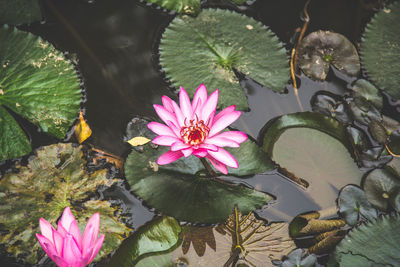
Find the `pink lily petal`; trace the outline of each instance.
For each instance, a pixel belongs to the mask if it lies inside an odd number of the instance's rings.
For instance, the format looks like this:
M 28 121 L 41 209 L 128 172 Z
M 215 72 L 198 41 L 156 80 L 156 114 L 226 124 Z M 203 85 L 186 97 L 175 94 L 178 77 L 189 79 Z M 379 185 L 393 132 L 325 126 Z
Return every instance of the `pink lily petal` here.
M 192 106 L 196 108 L 194 108 L 194 113 L 198 116 L 200 117 L 200 112 L 199 112 L 201 109 L 203 104 L 206 102 L 207 98 L 207 90 L 204 84 L 201 84 L 197 89 L 194 95 L 193 101 L 191 102 L 193 103 Z
M 181 151 L 186 159 L 188 157 L 193 153 L 193 148 L 191 147 L 189 147 L 189 148 L 181 150 Z
M 216 136 L 209 138 L 205 141 L 208 145 L 209 144 L 215 145 L 219 147 L 239 147 L 239 143 L 237 143 L 237 142 L 227 138 L 221 137 L 219 136 L 220 135 Z
M 193 155 L 195 155 L 197 157 L 202 158 L 207 156 L 208 154 L 207 150 L 203 149 L 196 149 L 193 151 Z
M 56 264 L 59 267 L 69 267 L 70 265 L 60 257 L 58 256 L 54 256 L 54 259 L 52 259 Z
M 212 144 L 202 143 L 204 144 L 200 144 L 199 147 L 199 148 L 208 150 L 216 152 L 216 150 L 217 152 L 219 148 L 216 145 Z
M 216 121 L 221 117 L 234 111 L 235 111 L 235 105 L 230 105 L 232 106 L 229 106 L 225 108 L 216 115 L 214 119 Z
M 72 213 L 69 207 L 67 206 L 64 210 L 62 216 L 60 220 L 61 224 L 64 228 L 66 230 L 68 230 L 69 229 L 72 222 L 75 221 L 75 218 Z
M 47 255 L 53 260 L 54 260 L 54 256 L 57 256 L 57 252 L 54 246 L 54 245 L 49 239 L 42 235 L 38 234 L 36 234 L 36 236 L 41 246 Z
M 77 244 L 80 250 L 82 247 L 82 236 L 80 230 L 76 221 L 75 219 L 74 221 L 72 221 L 68 232 L 74 237 Z
M 59 232 L 60 234 L 64 239 L 67 234 L 68 233 L 66 229 L 62 226 L 61 221 L 61 219 L 58 223 L 57 230 L 58 234 Z
M 209 133 L 209 137 L 211 137 L 217 134 L 228 126 L 235 121 L 240 117 L 241 113 L 240 111 L 233 111 L 235 112 L 228 113 L 221 117 L 217 120 L 215 120 L 213 125 L 212 125 Z
M 191 147 L 190 145 L 186 144 L 179 140 L 179 141 L 176 142 L 171 145 L 171 151 L 176 151 L 186 149 Z
M 55 230 L 53 230 L 52 235 L 54 237 L 52 237 L 55 248 L 58 256 L 60 256 L 62 255 L 63 247 L 63 238 L 61 234 Z
M 207 158 L 217 170 L 226 175 L 227 174 L 228 174 L 227 168 L 225 164 L 222 163 L 210 156 L 207 156 Z
M 193 112 L 192 107 L 189 96 L 183 87 L 180 87 L 179 97 L 180 103 L 180 107 L 185 118 L 186 116 L 187 120 L 191 120 Z
M 73 236 L 69 234 L 65 237 L 64 242 L 63 253 L 62 257 L 69 265 L 76 266 L 82 266 L 78 264 L 80 264 L 82 256 L 81 252 Z
M 153 106 L 156 112 L 161 119 L 162 119 L 167 125 L 169 120 L 170 121 L 174 123 L 175 125 L 179 125 L 178 124 L 177 120 L 174 114 L 170 112 L 162 106 L 155 104 Z
M 179 128 L 172 122 L 170 121 L 169 120 L 167 124 L 168 126 L 175 134 L 175 137 L 176 135 L 179 139 L 180 137 L 180 128 Z
M 214 110 L 210 115 L 207 121 L 205 121 L 205 124 L 209 126 L 212 126 L 214 121 L 214 116 L 216 111 Z
M 167 151 L 167 152 L 160 156 L 157 161 L 157 164 L 161 165 L 165 165 L 170 163 L 174 161 L 175 161 L 183 156 L 183 153 L 180 151 Z
M 83 236 L 82 247 L 82 254 L 85 255 L 89 249 L 93 246 L 97 238 L 99 233 L 100 221 L 100 216 L 98 212 L 94 214 L 93 214 L 89 220 L 85 228 Z
M 227 132 L 223 132 L 211 138 L 219 137 L 220 138 L 226 138 L 236 142 L 240 144 L 241 143 L 242 143 L 248 139 L 247 135 L 243 132 L 239 131 L 225 131 Z
M 94 245 L 93 248 L 92 254 L 90 258 L 89 257 L 89 261 L 85 264 L 89 264 L 96 256 L 99 252 L 102 246 L 104 239 L 104 235 L 102 234 L 97 240 Z
M 151 122 L 147 124 L 147 126 L 150 130 L 159 135 L 163 135 L 174 136 L 174 137 L 176 136 L 174 132 L 171 129 L 171 128 L 163 124 L 156 122 Z
M 52 241 L 53 239 L 53 231 L 55 231 L 54 227 L 46 220 L 44 218 L 40 218 L 39 220 L 39 224 L 42 235 L 46 237 L 48 240 Z
M 156 137 L 151 141 L 155 144 L 163 146 L 170 146 L 175 142 L 179 141 L 179 139 L 175 137 L 164 135 L 160 135 Z
M 238 168 L 238 163 L 237 161 L 229 152 L 222 148 L 218 148 L 220 149 L 216 152 L 212 151 L 209 150 L 208 152 L 213 158 L 230 167 L 234 168 Z
M 167 96 L 163 95 L 162 97 L 162 101 L 164 108 L 168 111 L 172 113 L 175 111 L 173 111 L 173 107 L 172 102 L 174 101 Z
M 174 113 L 176 117 L 177 122 L 178 122 L 179 127 L 183 127 L 185 124 L 185 119 L 187 122 L 187 120 L 183 114 L 181 109 L 174 101 L 173 103 Z
M 216 110 L 218 99 L 219 93 L 217 88 L 210 96 L 209 96 L 206 102 L 203 106 L 200 119 L 204 120 L 202 121 L 207 121 L 212 113 L 213 112 Z

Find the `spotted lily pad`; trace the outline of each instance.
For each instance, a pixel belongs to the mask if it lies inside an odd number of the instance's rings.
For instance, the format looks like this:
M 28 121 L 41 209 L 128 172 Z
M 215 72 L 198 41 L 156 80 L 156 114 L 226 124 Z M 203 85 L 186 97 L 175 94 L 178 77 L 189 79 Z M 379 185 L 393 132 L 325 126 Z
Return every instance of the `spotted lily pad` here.
M 144 0 L 150 3 L 153 3 L 158 5 L 165 9 L 179 13 L 192 14 L 197 14 L 200 10 L 200 0 L 166 0 L 168 1 L 162 0 Z
M 327 31 L 320 31 L 312 32 L 303 39 L 298 50 L 298 60 L 299 66 L 306 75 L 316 80 L 325 80 L 331 64 L 340 71 L 350 76 L 357 76 L 360 71 L 360 63 L 357 51 L 353 44 L 344 36 L 338 33 Z
M 96 199 L 88 200 L 90 196 L 95 196 L 96 189 L 101 186 L 109 186 L 118 180 L 107 178 L 107 169 L 102 169 L 89 173 L 86 169 L 86 164 L 81 147 L 70 144 L 56 144 L 38 149 L 35 156 L 29 158 L 27 166 L 15 166 L 18 172 L 6 173 L 0 182 L 0 222 L 1 226 L 0 243 L 5 245 L 7 252 L 31 264 L 36 263 L 42 250 L 34 234 L 39 232 L 39 218 L 42 217 L 54 225 L 66 206 L 70 206 L 82 229 L 91 215 L 97 211 L 101 213 L 101 225 L 100 232 L 105 234 L 105 241 L 98 258 L 105 256 L 118 247 L 124 237 L 130 230 L 113 215 L 117 212 L 117 207 L 112 207 L 109 202 Z
M 400 56 L 400 3 L 396 1 L 375 15 L 375 16 L 367 26 L 363 35 L 360 50 L 361 59 L 363 66 L 366 70 L 369 77 L 379 88 L 385 91 L 391 96 L 396 99 L 400 99 L 400 92 L 399 88 L 400 80 L 400 64 L 398 59 Z
M 275 162 L 297 177 L 306 180 L 310 185 L 308 189 L 310 195 L 321 208 L 327 208 L 332 206 L 337 196 L 338 190 L 349 183 L 360 184 L 362 174 L 351 156 L 353 153 L 352 145 L 348 136 L 346 129 L 336 120 L 318 113 L 304 112 L 299 113 L 284 115 L 266 125 L 266 130 L 263 139 L 263 148 Z
M 372 207 L 371 203 L 369 203 L 363 190 L 356 186 L 352 185 L 346 185 L 341 191 L 339 195 L 338 200 L 339 211 L 341 215 L 345 219 L 346 223 L 352 226 L 356 225 L 359 220 L 361 216 L 369 220 L 371 220 L 377 217 L 377 213 L 376 209 Z
M 171 215 L 178 219 L 193 222 L 213 223 L 220 222 L 226 219 L 235 204 L 244 211 L 248 212 L 264 205 L 273 198 L 269 195 L 241 185 L 236 185 L 225 183 L 209 177 L 200 164 L 200 160 L 194 156 L 180 159 L 171 164 L 159 166 L 156 163 L 157 158 L 169 149 L 165 147 L 153 148 L 149 144 L 145 144 L 142 153 L 133 150 L 128 157 L 125 164 L 125 172 L 127 180 L 130 185 L 133 192 L 145 201 L 147 205 L 151 206 L 167 215 Z
M 378 219 L 365 223 L 358 227 L 353 229 L 339 244 L 336 248 L 335 252 L 330 256 L 328 266 L 400 266 L 400 233 L 399 229 L 400 225 L 400 216 L 397 214 L 392 216 L 386 215 L 378 218 Z
M 161 65 L 167 77 L 176 88 L 183 86 L 192 97 L 199 84 L 204 83 L 211 92 L 218 88 L 220 92 L 219 108 L 231 105 L 236 105 L 238 109 L 243 110 L 249 109 L 246 96 L 234 72 L 235 69 L 256 81 L 275 91 L 283 92 L 289 77 L 288 58 L 282 44 L 274 34 L 265 26 L 251 18 L 229 10 L 213 9 L 205 9 L 195 18 L 187 16 L 176 17 L 166 29 L 162 37 L 159 48 Z
M 39 2 L 38 0 L 0 0 L 0 24 L 15 24 L 13 25 L 24 23 L 30 23 L 36 21 L 43 19 L 42 18 Z
M 31 148 L 28 140 L 23 131 L 8 111 L 8 109 L 25 118 L 34 124 L 40 127 L 42 131 L 59 138 L 63 138 L 78 115 L 82 96 L 78 78 L 73 65 L 65 59 L 61 52 L 57 51 L 53 46 L 39 37 L 4 25 L 0 30 L 0 120 L 0 160 L 4 160 L 19 157 L 30 152 Z

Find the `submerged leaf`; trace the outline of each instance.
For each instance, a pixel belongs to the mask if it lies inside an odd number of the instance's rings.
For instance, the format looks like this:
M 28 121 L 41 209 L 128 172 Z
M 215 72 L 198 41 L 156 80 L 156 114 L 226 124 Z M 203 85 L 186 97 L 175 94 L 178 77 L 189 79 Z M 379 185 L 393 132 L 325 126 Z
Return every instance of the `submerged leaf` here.
M 162 37 L 159 48 L 160 56 L 160 63 L 167 77 L 176 88 L 184 87 L 192 97 L 198 85 L 204 83 L 210 92 L 218 88 L 220 95 L 219 108 L 234 105 L 241 110 L 249 109 L 245 94 L 233 70 L 237 70 L 252 79 L 275 91 L 283 92 L 289 76 L 288 59 L 284 48 L 276 36 L 265 26 L 249 17 L 228 10 L 214 9 L 205 9 L 195 18 L 187 16 L 176 17 L 166 29 Z
M 156 4 L 168 10 L 174 11 L 178 13 L 191 14 L 197 14 L 200 10 L 200 0 L 167 0 L 169 1 L 161 0 L 144 0 L 148 2 Z
M 339 244 L 336 248 L 335 252 L 330 256 L 328 266 L 400 266 L 400 230 L 400 216 L 397 214 L 393 216 L 385 215 L 373 221 L 365 223 L 358 227 L 353 229 Z
M 320 31 L 312 32 L 303 39 L 298 49 L 298 54 L 299 66 L 306 75 L 316 80 L 325 80 L 326 77 L 329 71 L 330 63 L 340 71 L 350 76 L 357 76 L 360 71 L 360 63 L 357 51 L 353 44 L 344 36 L 338 33 L 327 31 Z
M 359 79 L 354 83 L 352 88 L 354 97 L 356 98 L 360 98 L 361 97 L 370 102 L 376 107 L 379 109 L 381 109 L 383 105 L 383 98 L 381 94 L 377 88 L 372 84 L 368 81 L 363 79 Z
M 14 131 L 18 126 L 16 121 L 9 115 L 5 115 L 8 111 L 2 107 L 4 106 L 41 128 L 42 131 L 58 138 L 63 138 L 75 119 L 78 113 L 82 96 L 78 78 L 73 65 L 65 59 L 61 52 L 57 51 L 53 46 L 39 37 L 4 25 L 0 30 L 0 69 L 0 107 L 0 128 L 5 131 L 0 131 L 0 161 L 22 156 L 31 150 L 27 137 L 23 135 L 21 129 Z
M 377 217 L 377 212 L 368 201 L 365 194 L 363 190 L 356 186 L 352 185 L 346 185 L 341 191 L 339 195 L 338 200 L 339 211 L 346 221 L 346 223 L 352 226 L 356 225 L 360 218 L 360 215 L 366 219 L 371 220 Z
M 0 24 L 13 24 L 13 25 L 25 23 L 29 23 L 41 20 L 42 18 L 39 2 L 38 0 L 0 0 Z
M 364 32 L 360 48 L 361 59 L 369 77 L 379 88 L 385 91 L 391 96 L 396 99 L 400 99 L 400 92 L 399 88 L 400 80 L 400 63 L 398 59 L 400 58 L 400 3 L 397 1 L 392 4 L 387 6 L 385 10 L 390 10 L 390 12 L 384 12 L 384 9 L 375 15 L 375 16 L 367 26 Z
M 86 170 L 86 162 L 83 157 L 83 153 L 80 146 L 75 146 L 71 144 L 55 144 L 37 150 L 36 155 L 29 158 L 27 166 L 16 166 L 18 173 L 6 173 L 0 182 L 0 220 L 1 228 L 0 243 L 4 244 L 8 252 L 30 263 L 36 263 L 41 250 L 34 233 L 40 233 L 39 226 L 39 218 L 43 217 L 54 225 L 66 206 L 70 206 L 78 221 L 84 225 L 92 214 L 98 211 L 101 213 L 101 233 L 107 233 L 103 248 L 98 257 L 105 256 L 116 248 L 121 242 L 125 234 L 129 233 L 129 229 L 117 220 L 114 214 L 117 209 L 111 206 L 108 201 L 92 200 L 87 201 L 88 197 L 93 196 L 97 188 L 101 186 L 109 186 L 117 180 L 107 178 L 107 169 L 100 169 L 91 173 Z M 83 202 L 83 210 L 76 205 Z

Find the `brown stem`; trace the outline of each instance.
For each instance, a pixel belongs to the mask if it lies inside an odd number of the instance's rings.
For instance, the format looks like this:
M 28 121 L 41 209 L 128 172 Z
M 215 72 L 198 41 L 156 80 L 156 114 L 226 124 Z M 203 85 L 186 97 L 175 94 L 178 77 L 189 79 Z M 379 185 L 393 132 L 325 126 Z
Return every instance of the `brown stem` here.
M 208 172 L 212 177 L 217 178 L 218 176 L 218 174 L 217 174 L 206 160 L 205 158 L 200 158 L 201 161 L 204 166 Z

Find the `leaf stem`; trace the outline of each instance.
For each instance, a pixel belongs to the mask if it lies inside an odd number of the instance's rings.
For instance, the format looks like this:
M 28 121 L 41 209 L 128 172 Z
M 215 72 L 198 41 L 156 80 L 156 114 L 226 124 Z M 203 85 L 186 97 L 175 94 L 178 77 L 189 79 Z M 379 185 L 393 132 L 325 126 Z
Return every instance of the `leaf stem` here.
M 212 177 L 217 178 L 218 176 L 218 174 L 214 171 L 210 165 L 206 160 L 205 158 L 200 158 L 201 161 L 204 166 L 208 172 Z

